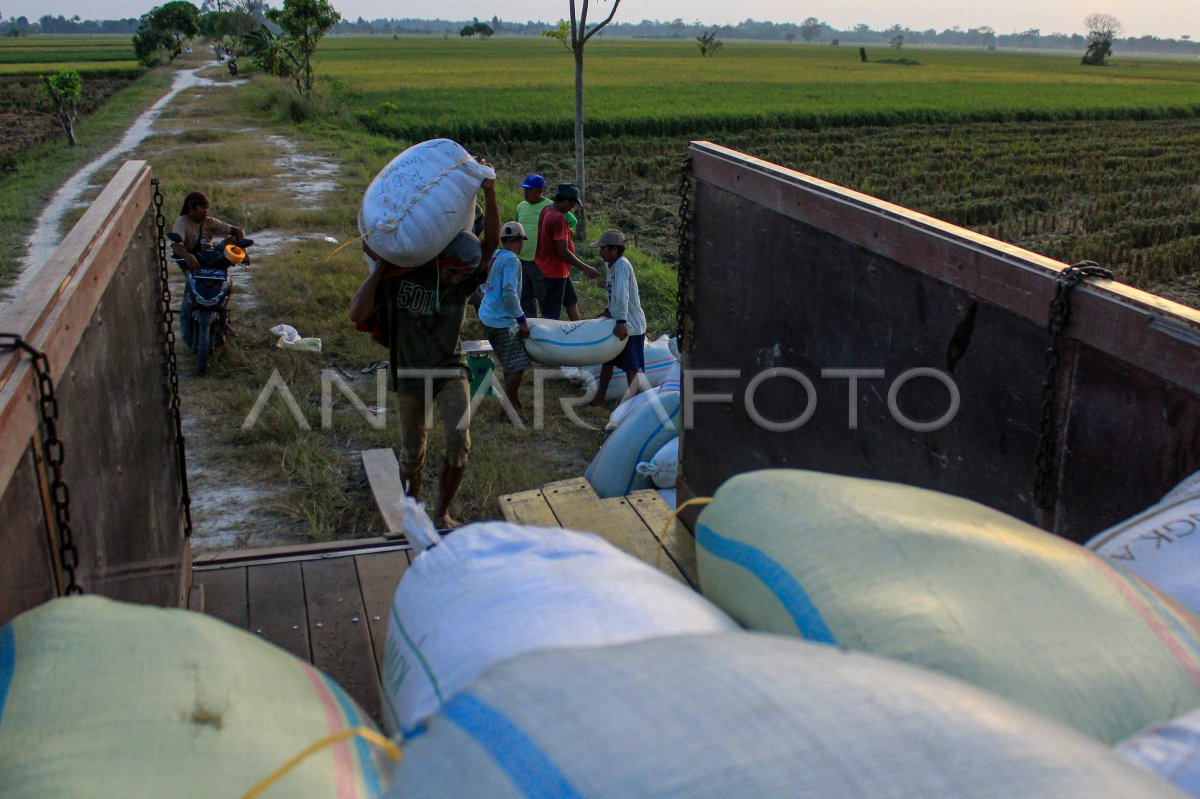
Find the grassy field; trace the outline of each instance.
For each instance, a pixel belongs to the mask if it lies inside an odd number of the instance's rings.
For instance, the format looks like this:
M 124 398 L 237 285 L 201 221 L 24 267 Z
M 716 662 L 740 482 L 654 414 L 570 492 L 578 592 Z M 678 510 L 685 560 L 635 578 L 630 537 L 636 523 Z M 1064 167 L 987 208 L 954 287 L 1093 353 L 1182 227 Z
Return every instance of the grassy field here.
M 84 74 L 98 72 L 136 72 L 142 69 L 136 60 L 130 35 L 76 35 L 68 36 L 40 35 L 26 37 L 0 38 L 0 75 L 56 72 L 70 67 Z
M 657 135 L 786 127 L 818 128 L 832 125 L 1088 118 L 1144 118 L 1200 115 L 1200 64 L 1182 61 L 1117 58 L 1106 68 L 1083 67 L 1075 54 L 1037 54 L 914 48 L 901 51 L 916 66 L 882 62 L 901 57 L 894 49 L 870 47 L 870 63 L 860 63 L 858 48 L 731 42 L 714 58 L 702 59 L 692 42 L 598 41 L 588 46 L 586 65 L 587 128 L 590 135 Z M 339 82 L 364 123 L 377 132 L 417 140 L 439 135 L 469 141 L 548 139 L 571 135 L 573 116 L 573 59 L 559 44 L 550 41 L 505 39 L 485 41 L 335 36 L 322 45 L 315 65 L 320 75 Z

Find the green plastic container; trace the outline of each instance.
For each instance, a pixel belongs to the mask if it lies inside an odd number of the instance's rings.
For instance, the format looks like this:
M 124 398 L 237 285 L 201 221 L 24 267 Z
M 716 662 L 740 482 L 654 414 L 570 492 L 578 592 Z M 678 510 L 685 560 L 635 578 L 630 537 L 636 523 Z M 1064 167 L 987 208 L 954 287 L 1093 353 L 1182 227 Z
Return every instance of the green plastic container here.
M 470 394 L 473 398 L 481 389 L 485 396 L 496 396 L 492 384 L 491 377 L 494 367 L 493 358 L 488 354 L 475 354 L 467 353 L 467 366 L 469 374 L 469 382 Z

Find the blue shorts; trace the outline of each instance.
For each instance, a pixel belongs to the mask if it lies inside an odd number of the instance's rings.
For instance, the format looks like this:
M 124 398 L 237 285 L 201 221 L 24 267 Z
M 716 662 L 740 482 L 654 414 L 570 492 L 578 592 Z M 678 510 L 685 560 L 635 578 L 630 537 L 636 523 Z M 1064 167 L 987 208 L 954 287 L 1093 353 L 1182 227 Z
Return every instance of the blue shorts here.
M 645 333 L 636 335 L 629 335 L 626 340 L 625 346 L 621 353 L 607 363 L 627 373 L 634 372 L 644 372 L 644 347 Z

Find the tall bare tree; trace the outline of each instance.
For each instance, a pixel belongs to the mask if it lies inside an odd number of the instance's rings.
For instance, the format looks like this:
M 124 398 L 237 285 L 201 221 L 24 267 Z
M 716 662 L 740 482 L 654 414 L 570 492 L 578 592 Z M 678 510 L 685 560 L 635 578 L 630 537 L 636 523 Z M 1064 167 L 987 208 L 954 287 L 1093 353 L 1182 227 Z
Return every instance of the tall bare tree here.
M 1085 18 L 1085 25 L 1088 31 L 1088 47 L 1081 64 L 1103 66 L 1107 57 L 1111 55 L 1113 42 L 1120 32 L 1122 27 L 1120 21 L 1114 16 L 1103 13 L 1092 13 Z
M 576 177 L 575 181 L 580 191 L 581 197 L 585 197 L 584 140 L 584 101 L 583 96 L 584 54 L 585 46 L 592 37 L 611 22 L 622 0 L 611 0 L 612 8 L 602 22 L 588 27 L 587 21 L 590 0 L 579 0 L 577 9 L 577 0 L 569 0 L 570 18 L 570 48 L 574 56 L 575 66 L 575 154 Z M 581 239 L 586 237 L 586 215 L 581 213 L 577 228 L 577 234 Z

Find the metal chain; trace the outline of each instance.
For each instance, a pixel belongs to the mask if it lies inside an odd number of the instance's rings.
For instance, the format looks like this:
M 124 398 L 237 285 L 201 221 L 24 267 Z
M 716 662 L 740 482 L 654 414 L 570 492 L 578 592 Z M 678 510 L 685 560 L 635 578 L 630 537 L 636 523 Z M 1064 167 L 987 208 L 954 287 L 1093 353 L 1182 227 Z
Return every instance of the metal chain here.
M 687 157 L 682 160 L 678 193 L 680 200 L 677 228 L 678 238 L 677 332 L 679 353 L 691 351 L 693 333 L 691 319 L 691 290 L 690 281 L 693 264 L 692 235 L 691 158 Z
M 77 580 L 76 572 L 79 562 L 79 554 L 73 540 L 73 534 L 70 523 L 69 490 L 63 478 L 62 467 L 64 456 L 63 446 L 57 432 L 58 407 L 48 360 L 45 354 L 31 346 L 20 335 L 0 333 L 0 349 L 15 349 L 23 351 L 30 355 L 38 384 L 40 414 L 43 428 L 43 454 L 50 471 L 50 490 L 59 544 L 59 562 L 67 577 L 65 594 L 72 595 L 84 593 Z
M 1056 495 L 1057 470 L 1056 466 L 1059 434 L 1056 399 L 1062 352 L 1070 317 L 1070 298 L 1072 290 L 1088 276 L 1113 280 L 1113 273 L 1092 261 L 1082 261 L 1063 270 L 1058 274 L 1055 297 L 1051 302 L 1048 328 L 1052 343 L 1045 353 L 1046 373 L 1043 388 L 1042 418 L 1039 445 L 1036 455 L 1036 471 L 1034 491 L 1035 502 L 1038 507 L 1047 509 L 1053 506 Z
M 182 495 L 181 499 L 184 517 L 184 535 L 189 538 L 192 533 L 192 522 L 190 506 L 190 496 L 187 478 L 185 444 L 180 409 L 177 362 L 175 350 L 174 318 L 169 281 L 169 268 L 165 232 L 165 218 L 162 211 L 163 197 L 160 189 L 161 181 L 155 177 L 152 181 L 160 281 L 159 310 L 167 367 L 167 378 L 170 394 L 170 408 L 175 427 L 179 473 Z

